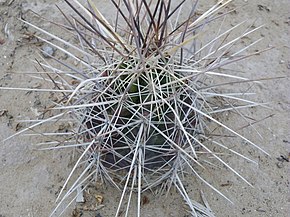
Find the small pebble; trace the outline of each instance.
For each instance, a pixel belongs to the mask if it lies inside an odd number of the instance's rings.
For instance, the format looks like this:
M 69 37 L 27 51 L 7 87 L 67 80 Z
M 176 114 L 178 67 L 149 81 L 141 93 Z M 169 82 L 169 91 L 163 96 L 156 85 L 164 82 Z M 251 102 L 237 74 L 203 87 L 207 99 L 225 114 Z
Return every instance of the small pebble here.
M 82 188 L 80 185 L 78 188 L 77 186 L 77 193 L 76 202 L 79 203 L 84 203 L 85 201 Z
M 42 46 L 41 51 L 42 49 L 42 54 L 45 58 L 49 58 L 54 55 L 55 51 L 56 50 L 52 47 L 47 45 L 43 45 L 45 46 Z
M 260 207 L 255 210 L 258 212 L 267 212 L 265 210 Z
M 258 5 L 258 9 L 261 11 L 265 11 L 270 12 L 271 10 L 272 9 L 264 5 Z
M 282 64 L 286 62 L 284 60 L 280 60 L 279 63 Z
M 6 115 L 8 111 L 7 109 L 2 109 L 4 110 L 0 110 L 0 117 Z
M 279 169 L 283 168 L 284 164 L 283 166 L 283 162 L 277 162 L 276 164 L 278 168 L 281 168 Z
M 4 39 L 0 37 L 0 45 L 4 44 L 5 43 L 5 39 Z

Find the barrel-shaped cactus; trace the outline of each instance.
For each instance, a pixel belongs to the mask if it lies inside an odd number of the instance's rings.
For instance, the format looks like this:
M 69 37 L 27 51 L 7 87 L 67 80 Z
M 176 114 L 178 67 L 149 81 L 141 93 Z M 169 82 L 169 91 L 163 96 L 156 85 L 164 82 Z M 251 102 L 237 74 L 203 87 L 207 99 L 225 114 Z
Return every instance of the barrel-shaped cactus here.
M 225 17 L 227 13 L 220 10 L 232 1 L 220 1 L 201 14 L 196 12 L 197 4 L 190 1 L 175 2 L 168 0 L 147 1 L 143 0 L 132 1 L 126 0 L 122 1 L 112 0 L 112 4 L 115 8 L 115 21 L 112 26 L 94 4 L 89 0 L 85 7 L 76 0 L 71 1 L 65 0 L 74 13 L 72 16 L 63 13 L 70 30 L 78 37 L 80 44 L 73 44 L 30 23 L 26 23 L 66 46 L 66 48 L 42 38 L 45 42 L 49 43 L 68 55 L 71 59 L 79 61 L 82 66 L 76 67 L 60 60 L 55 60 L 64 65 L 64 69 L 56 69 L 44 63 L 39 63 L 45 68 L 52 69 L 56 75 L 52 83 L 59 93 L 63 91 L 63 98 L 53 108 L 63 112 L 41 121 L 22 132 L 49 121 L 57 120 L 68 113 L 76 120 L 77 128 L 74 133 L 78 149 L 82 151 L 80 157 L 64 185 L 65 189 L 69 180 L 81 161 L 87 162 L 83 172 L 63 197 L 62 201 L 79 186 L 93 179 L 109 182 L 122 191 L 119 207 L 116 212 L 117 217 L 126 195 L 131 198 L 132 192 L 137 191 L 137 216 L 141 216 L 140 202 L 142 193 L 148 189 L 175 186 L 188 205 L 193 216 L 213 216 L 210 209 L 194 202 L 190 199 L 182 183 L 184 172 L 192 174 L 214 190 L 218 191 L 198 174 L 196 167 L 204 167 L 200 160 L 209 155 L 223 164 L 244 180 L 247 181 L 221 159 L 212 147 L 217 146 L 241 157 L 247 158 L 215 140 L 211 133 L 211 125 L 220 127 L 259 149 L 254 143 L 225 125 L 216 117 L 223 112 L 233 111 L 259 105 L 245 98 L 248 94 L 223 92 L 223 87 L 230 84 L 253 82 L 247 78 L 219 70 L 224 66 L 252 55 L 244 51 L 253 44 L 234 50 L 238 40 L 259 28 L 249 28 L 237 37 L 231 37 L 231 33 L 241 27 L 243 22 L 223 31 L 212 32 L 205 29 Z M 72 147 L 67 144 L 61 147 Z M 72 79 L 77 82 L 68 82 Z M 184 11 L 189 13 L 184 16 Z

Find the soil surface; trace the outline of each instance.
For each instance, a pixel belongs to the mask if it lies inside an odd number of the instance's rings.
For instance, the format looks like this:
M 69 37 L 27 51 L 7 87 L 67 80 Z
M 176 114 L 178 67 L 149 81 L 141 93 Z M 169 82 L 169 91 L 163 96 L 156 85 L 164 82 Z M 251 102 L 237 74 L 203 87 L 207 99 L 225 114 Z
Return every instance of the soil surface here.
M 239 145 L 238 151 L 256 161 L 258 165 L 252 164 L 233 156 L 225 157 L 226 161 L 243 175 L 254 187 L 248 185 L 225 168 L 212 168 L 202 175 L 232 200 L 233 204 L 228 202 L 206 186 L 197 182 L 190 177 L 186 177 L 186 188 L 196 196 L 197 189 L 202 189 L 212 209 L 217 217 L 271 217 L 287 217 L 290 212 L 290 165 L 289 161 L 290 147 L 290 78 L 290 39 L 290 16 L 289 12 L 290 4 L 289 0 L 255 0 L 247 1 L 237 0 L 230 3 L 229 8 L 237 8 L 234 12 L 230 13 L 224 21 L 224 25 L 229 27 L 243 20 L 255 21 L 255 26 L 264 25 L 258 32 L 242 40 L 246 44 L 260 38 L 264 38 L 252 51 L 273 47 L 273 49 L 240 62 L 234 65 L 235 70 L 240 70 L 243 76 L 252 79 L 282 77 L 284 78 L 263 81 L 255 90 L 255 99 L 260 102 L 267 103 L 270 109 L 261 107 L 250 109 L 244 112 L 259 121 L 253 125 L 257 131 L 247 128 L 239 129 L 241 133 L 264 149 L 270 156 L 248 146 Z M 55 200 L 76 159 L 73 150 L 43 151 L 38 150 L 38 145 L 42 140 L 33 136 L 17 136 L 0 143 L 0 217 L 37 217 L 48 216 L 56 205 Z M 53 26 L 46 20 L 40 19 L 33 11 L 50 20 L 61 23 L 65 22 L 56 8 L 56 3 L 66 11 L 68 7 L 63 2 L 55 0 L 0 0 L 0 87 L 17 87 L 38 88 L 44 85 L 37 79 L 23 73 L 35 71 L 33 60 L 41 57 L 40 50 L 45 44 L 34 37 L 36 31 L 22 22 L 20 18 L 47 29 L 51 32 L 56 33 L 60 30 Z M 53 95 L 28 91 L 0 90 L 0 142 L 23 129 L 28 125 L 23 120 L 36 119 L 40 113 L 53 99 Z M 153 216 L 187 216 L 182 200 L 174 188 L 167 197 L 163 195 L 155 197 L 149 193 L 143 198 L 142 215 L 146 217 Z M 98 200 L 100 209 L 96 211 L 83 211 L 83 216 L 111 217 L 116 208 L 120 193 L 109 186 L 90 186 L 85 195 L 88 201 Z M 105 14 L 110 15 L 109 1 L 96 0 L 96 3 Z M 76 208 L 74 202 L 66 211 L 63 216 L 81 216 Z M 243 128 L 238 119 L 234 117 L 228 121 L 236 129 Z M 209 8 L 209 1 L 201 1 L 200 9 Z M 55 56 L 63 59 L 68 58 L 59 51 L 53 51 Z M 70 40 L 70 35 L 63 34 L 63 38 Z M 54 126 L 47 129 L 47 133 L 52 130 Z M 234 140 L 233 144 L 242 141 Z M 49 63 L 52 59 L 45 58 Z M 56 126 L 64 128 L 70 126 Z

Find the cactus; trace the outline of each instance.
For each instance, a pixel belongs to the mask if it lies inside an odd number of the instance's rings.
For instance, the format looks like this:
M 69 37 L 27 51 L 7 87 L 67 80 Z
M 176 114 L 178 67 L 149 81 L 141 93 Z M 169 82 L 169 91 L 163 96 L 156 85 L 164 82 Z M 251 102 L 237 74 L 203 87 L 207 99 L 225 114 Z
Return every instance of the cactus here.
M 200 15 L 196 11 L 197 3 L 181 1 L 177 4 L 169 0 L 148 1 L 144 0 L 128 1 L 111 1 L 116 10 L 114 26 L 110 24 L 91 0 L 87 0 L 87 7 L 83 6 L 77 0 L 65 1 L 75 14 L 71 17 L 60 10 L 69 25 L 68 29 L 78 37 L 80 44 L 72 44 L 51 33 L 28 22 L 22 21 L 76 52 L 70 51 L 43 38 L 39 38 L 67 54 L 71 59 L 80 61 L 81 67 L 76 68 L 68 63 L 55 59 L 67 69 L 56 69 L 44 63 L 38 63 L 44 68 L 54 71 L 57 77 L 52 79 L 53 89 L 63 93 L 63 98 L 52 109 L 62 111 L 58 114 L 40 121 L 17 134 L 25 132 L 49 121 L 56 121 L 68 114 L 73 117 L 77 126 L 74 134 L 77 145 L 66 144 L 48 149 L 76 147 L 81 151 L 81 155 L 66 181 L 59 195 L 59 199 L 76 169 L 84 161 L 86 165 L 76 181 L 62 197 L 60 204 L 78 187 L 92 180 L 99 180 L 111 183 L 122 192 L 119 206 L 116 211 L 117 217 L 127 195 L 131 202 L 132 192 L 137 194 L 137 216 L 141 216 L 141 194 L 147 190 L 157 188 L 165 189 L 175 186 L 189 207 L 192 216 L 214 216 L 209 208 L 193 201 L 189 196 L 182 182 L 185 173 L 193 175 L 224 197 L 222 193 L 212 186 L 197 172 L 196 167 L 204 167 L 202 160 L 207 155 L 220 162 L 249 184 L 247 180 L 231 167 L 212 149 L 215 146 L 245 159 L 251 160 L 214 139 L 211 134 L 211 124 L 220 127 L 232 135 L 240 138 L 265 153 L 261 148 L 220 121 L 220 114 L 230 111 L 237 112 L 241 109 L 261 105 L 248 99 L 246 93 L 228 93 L 222 89 L 229 84 L 251 83 L 256 81 L 219 70 L 224 66 L 243 59 L 257 53 L 248 54 L 244 51 L 260 40 L 254 42 L 246 47 L 233 50 L 241 38 L 259 29 L 250 27 L 237 37 L 231 38 L 231 33 L 240 29 L 244 21 L 223 32 L 220 30 L 210 37 L 204 28 L 226 17 L 227 12 L 218 13 L 232 1 L 220 1 Z M 186 5 L 192 7 L 186 16 L 181 16 Z M 77 80 L 74 84 L 67 82 L 71 79 Z

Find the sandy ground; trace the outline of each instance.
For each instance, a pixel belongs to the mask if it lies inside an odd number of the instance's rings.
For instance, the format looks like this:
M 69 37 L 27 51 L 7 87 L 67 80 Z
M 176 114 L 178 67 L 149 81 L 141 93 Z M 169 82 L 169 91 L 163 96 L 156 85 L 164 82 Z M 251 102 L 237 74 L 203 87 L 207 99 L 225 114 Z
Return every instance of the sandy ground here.
M 251 78 L 259 78 L 284 76 L 285 78 L 266 81 L 256 89 L 256 99 L 260 102 L 269 102 L 272 109 L 253 108 L 247 112 L 258 120 L 270 116 L 271 117 L 255 125 L 263 139 L 248 129 L 240 130 L 249 138 L 257 143 L 271 155 L 269 156 L 246 146 L 240 148 L 240 152 L 256 160 L 260 164 L 254 165 L 231 156 L 227 157 L 227 161 L 252 183 L 253 187 L 249 186 L 225 169 L 213 169 L 206 174 L 208 179 L 220 190 L 235 203 L 231 204 L 203 185 L 199 185 L 189 177 L 186 181 L 186 187 L 194 192 L 201 187 L 204 191 L 211 206 L 217 217 L 235 216 L 256 217 L 287 217 L 290 212 L 289 183 L 290 165 L 289 161 L 290 145 L 290 93 L 289 82 L 290 68 L 289 43 L 290 21 L 289 12 L 290 2 L 286 0 L 273 1 L 269 0 L 254 0 L 248 1 L 236 0 L 229 6 L 233 8 L 246 4 L 245 6 L 230 14 L 225 22 L 230 25 L 245 19 L 256 20 L 256 24 L 266 24 L 259 32 L 243 40 L 254 41 L 255 37 L 264 37 L 263 41 L 257 45 L 259 49 L 275 46 L 272 50 L 239 63 L 235 67 L 243 71 L 243 76 Z M 38 151 L 36 145 L 40 140 L 33 137 L 23 137 L 19 136 L 0 143 L 0 217 L 37 217 L 48 216 L 55 205 L 54 201 L 75 160 L 69 151 Z M 31 60 L 35 58 L 42 44 L 33 38 L 34 31 L 17 19 L 21 17 L 43 27 L 50 26 L 46 21 L 38 19 L 31 11 L 31 9 L 52 20 L 63 22 L 54 5 L 58 0 L 34 0 L 30 1 L 8 0 L 0 0 L 0 86 L 11 87 L 39 87 L 39 83 L 32 78 L 18 73 L 36 70 Z M 19 120 L 35 118 L 38 112 L 48 104 L 49 95 L 40 95 L 36 93 L 0 90 L 0 141 L 25 127 L 24 123 L 18 123 Z M 143 216 L 186 216 L 181 199 L 173 189 L 165 201 L 164 196 L 158 197 L 148 196 L 148 201 L 143 207 Z M 103 196 L 105 206 L 97 212 L 88 212 L 83 216 L 112 216 L 119 193 L 109 187 L 101 187 L 91 190 L 96 194 Z M 108 14 L 110 12 L 105 0 L 99 5 Z M 63 216 L 78 216 L 71 213 L 75 206 L 71 206 Z M 58 50 L 55 55 L 61 58 L 65 58 Z M 233 118 L 232 123 L 239 123 Z M 207 4 L 201 5 L 206 8 Z

